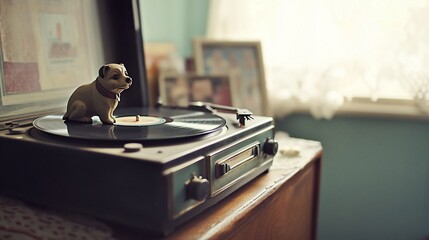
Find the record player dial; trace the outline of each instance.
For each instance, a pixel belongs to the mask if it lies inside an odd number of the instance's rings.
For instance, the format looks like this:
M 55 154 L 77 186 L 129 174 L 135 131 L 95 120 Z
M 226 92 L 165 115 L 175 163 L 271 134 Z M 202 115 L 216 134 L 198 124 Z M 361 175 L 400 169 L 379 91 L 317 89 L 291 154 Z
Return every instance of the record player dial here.
M 273 156 L 276 155 L 276 154 L 278 150 L 278 142 L 274 139 L 267 139 L 264 145 L 263 150 L 265 154 Z
M 207 179 L 200 177 L 194 176 L 189 180 L 186 185 L 187 194 L 187 198 L 194 199 L 199 201 L 203 201 L 204 200 L 208 197 L 210 190 L 210 183 Z

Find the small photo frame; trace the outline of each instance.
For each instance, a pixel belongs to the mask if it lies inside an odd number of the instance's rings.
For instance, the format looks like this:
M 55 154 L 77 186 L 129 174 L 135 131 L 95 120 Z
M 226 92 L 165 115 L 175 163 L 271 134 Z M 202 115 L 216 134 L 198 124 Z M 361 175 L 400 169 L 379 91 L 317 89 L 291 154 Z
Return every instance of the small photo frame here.
M 149 105 L 153 107 L 157 101 L 159 89 L 159 82 L 160 72 L 168 70 L 173 72 L 170 65 L 171 57 L 177 54 L 177 50 L 175 44 L 167 42 L 145 42 L 144 45 L 145 62 L 147 78 L 147 83 L 149 91 Z
M 266 88 L 264 68 L 262 57 L 261 43 L 258 41 L 224 41 L 204 39 L 198 38 L 194 40 L 194 54 L 196 70 L 198 74 L 229 74 L 231 79 L 232 94 L 234 98 L 235 107 L 244 108 L 248 109 L 257 115 L 268 115 L 268 102 Z
M 172 106 L 188 106 L 190 102 L 195 102 L 200 101 L 229 106 L 233 106 L 233 98 L 231 92 L 231 83 L 229 75 L 209 75 L 187 74 L 181 74 L 161 73 L 159 85 L 160 85 L 160 98 L 163 105 Z

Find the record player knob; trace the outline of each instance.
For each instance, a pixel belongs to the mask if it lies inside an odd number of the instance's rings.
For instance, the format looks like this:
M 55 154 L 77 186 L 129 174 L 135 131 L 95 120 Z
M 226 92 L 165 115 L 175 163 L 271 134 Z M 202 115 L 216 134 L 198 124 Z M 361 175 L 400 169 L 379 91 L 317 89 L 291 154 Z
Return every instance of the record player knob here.
M 201 177 L 193 176 L 193 178 L 188 181 L 186 185 L 186 192 L 187 198 L 198 200 L 198 201 L 202 201 L 208 197 L 210 190 L 210 182 L 206 179 Z
M 263 152 L 268 155 L 276 155 L 276 154 L 278 150 L 278 142 L 274 139 L 270 138 L 272 139 L 267 139 L 264 144 L 263 148 Z

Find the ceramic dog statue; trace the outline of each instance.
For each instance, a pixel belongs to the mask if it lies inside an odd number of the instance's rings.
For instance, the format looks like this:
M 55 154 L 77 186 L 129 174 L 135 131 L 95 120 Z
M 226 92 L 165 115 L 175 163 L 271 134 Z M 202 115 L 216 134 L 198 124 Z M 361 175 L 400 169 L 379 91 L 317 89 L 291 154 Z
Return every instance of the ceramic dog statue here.
M 111 124 L 115 123 L 115 119 L 113 113 L 117 106 L 120 99 L 120 93 L 129 88 L 132 83 L 132 78 L 128 76 L 127 70 L 123 64 L 112 64 L 103 65 L 99 70 L 99 75 L 92 83 L 80 86 L 74 91 L 69 99 L 67 106 L 67 110 L 63 118 L 65 120 L 76 121 L 88 123 L 92 123 L 91 117 L 95 116 L 99 116 L 100 120 L 105 124 Z

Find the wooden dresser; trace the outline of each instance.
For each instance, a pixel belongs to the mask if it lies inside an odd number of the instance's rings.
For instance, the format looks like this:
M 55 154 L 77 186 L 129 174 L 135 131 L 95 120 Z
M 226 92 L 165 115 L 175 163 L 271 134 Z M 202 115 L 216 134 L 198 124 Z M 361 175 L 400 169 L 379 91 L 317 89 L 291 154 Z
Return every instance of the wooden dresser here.
M 204 213 L 177 229 L 168 239 L 296 239 L 303 240 L 316 238 L 319 187 L 322 153 L 322 145 L 318 142 L 292 138 L 288 138 L 279 141 L 280 149 L 269 172 L 260 176 Z

